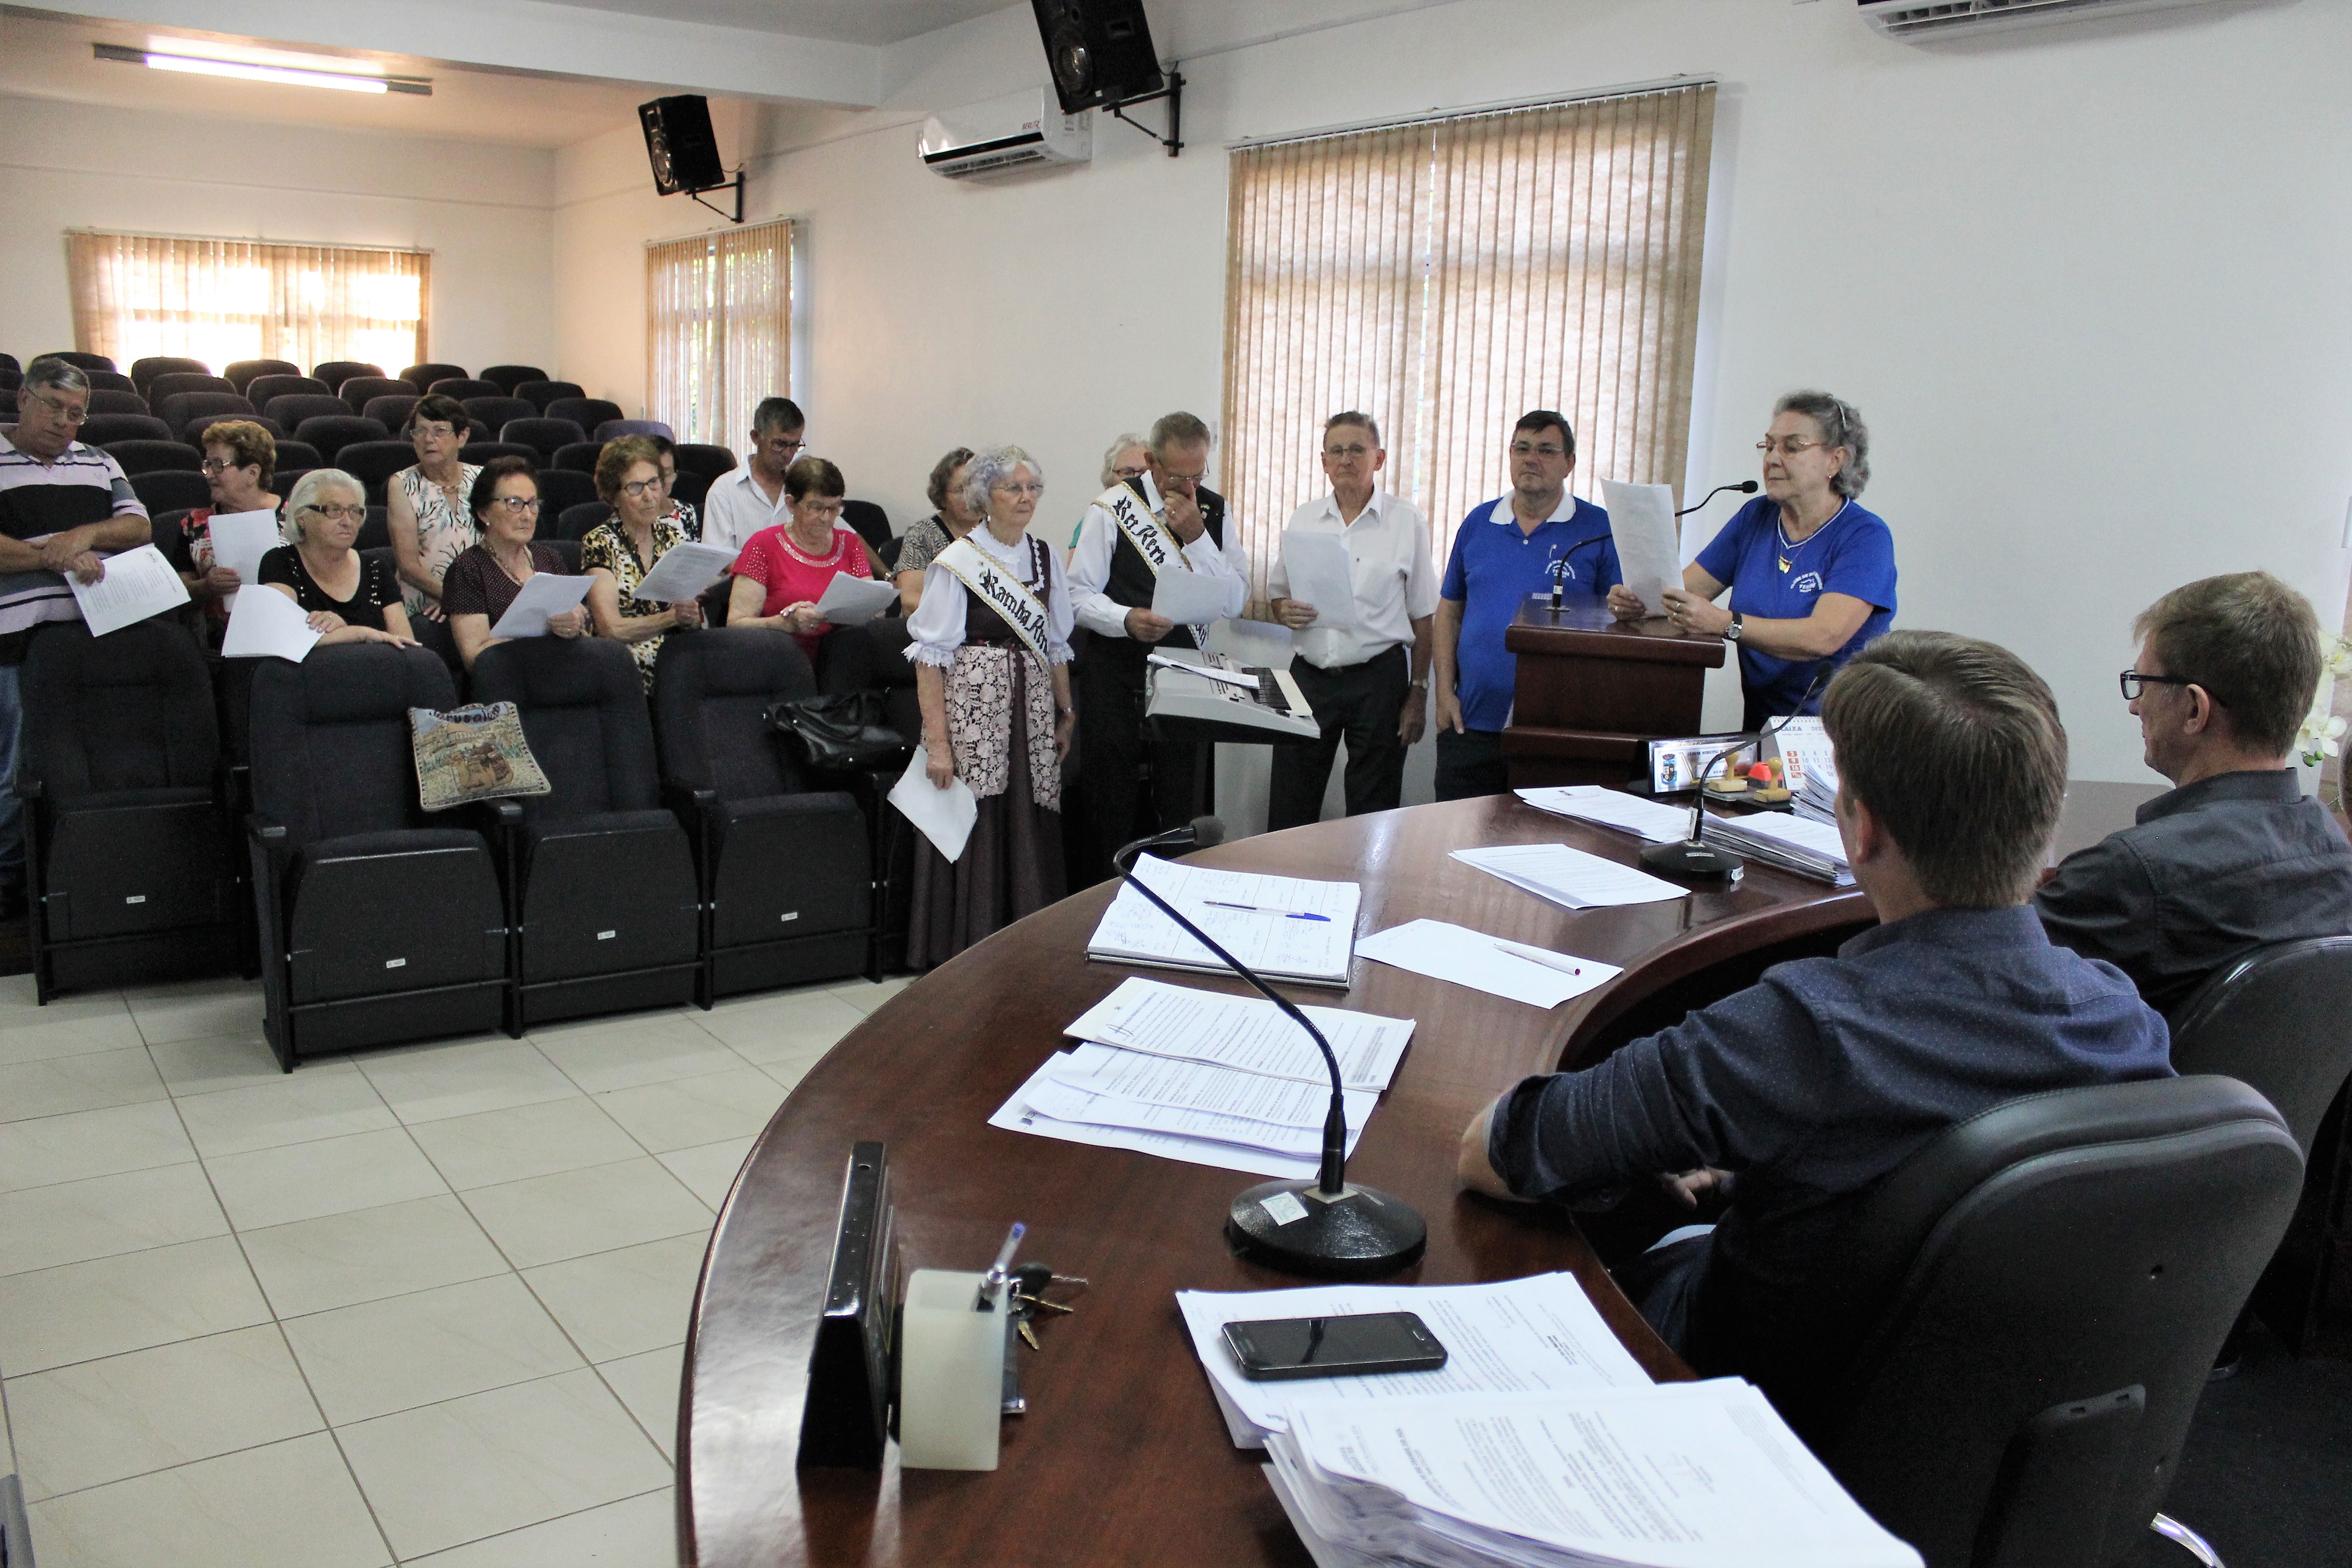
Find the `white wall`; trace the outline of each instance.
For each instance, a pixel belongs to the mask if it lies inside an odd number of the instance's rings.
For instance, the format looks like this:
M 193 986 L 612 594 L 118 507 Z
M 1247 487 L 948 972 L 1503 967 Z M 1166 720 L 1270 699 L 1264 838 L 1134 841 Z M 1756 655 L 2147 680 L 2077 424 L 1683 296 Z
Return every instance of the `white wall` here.
M 553 154 L 545 149 L 298 128 L 0 95 L 0 344 L 18 356 L 74 346 L 63 234 L 71 227 L 432 249 L 431 357 L 476 368 L 494 363 L 534 363 L 557 373 L 551 283 Z
M 2078 777 L 2141 778 L 2135 727 L 2114 692 L 2133 614 L 2166 588 L 2203 574 L 2263 566 L 2297 584 L 2328 615 L 2344 601 L 2352 421 L 2352 214 L 2338 176 L 2352 157 L 2352 107 L 2339 89 L 2352 49 L 2352 8 L 2336 0 L 2263 0 L 1927 48 L 1882 40 L 1843 5 L 1753 0 L 1467 0 L 1219 53 L 1242 7 L 1162 0 L 1151 8 L 1163 51 L 1187 57 L 1186 153 L 1173 162 L 1124 125 L 1097 123 L 1094 164 L 990 185 L 946 183 L 919 167 L 912 147 L 920 113 L 1045 79 L 1025 5 L 892 49 L 881 110 L 753 124 L 750 213 L 803 224 L 812 441 L 903 521 L 916 515 L 928 463 L 950 444 L 1016 438 L 1042 456 L 1055 518 L 1077 515 L 1106 438 L 1176 405 L 1215 416 L 1220 401 L 1227 140 L 1356 120 L 1707 71 L 1722 78 L 1691 480 L 1701 487 L 1754 472 L 1753 443 L 1780 391 L 1820 384 L 1860 404 L 1876 433 L 1869 504 L 1893 525 L 1903 578 L 1898 624 L 1968 630 L 2011 645 L 2053 679 L 2070 723 Z M 712 226 L 681 198 L 653 199 L 633 127 L 559 154 L 559 355 L 576 377 L 633 406 L 643 399 L 642 240 Z

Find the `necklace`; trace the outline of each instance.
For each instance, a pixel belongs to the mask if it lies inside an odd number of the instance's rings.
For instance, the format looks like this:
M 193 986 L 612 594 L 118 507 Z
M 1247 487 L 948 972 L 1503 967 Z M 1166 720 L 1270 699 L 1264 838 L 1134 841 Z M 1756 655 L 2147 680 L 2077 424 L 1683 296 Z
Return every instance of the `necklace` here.
M 518 576 L 500 554 L 494 551 L 488 552 L 493 562 L 509 579 L 519 586 L 533 573 L 530 547 L 526 544 L 520 552 L 524 567 L 524 576 Z
M 1776 521 L 1776 533 L 1780 547 L 1777 563 L 1780 572 L 1785 575 L 1791 571 L 1793 555 L 1810 543 L 1843 515 L 1851 500 L 1842 502 L 1840 508 L 1801 541 L 1791 542 L 1787 536 L 1785 516 Z

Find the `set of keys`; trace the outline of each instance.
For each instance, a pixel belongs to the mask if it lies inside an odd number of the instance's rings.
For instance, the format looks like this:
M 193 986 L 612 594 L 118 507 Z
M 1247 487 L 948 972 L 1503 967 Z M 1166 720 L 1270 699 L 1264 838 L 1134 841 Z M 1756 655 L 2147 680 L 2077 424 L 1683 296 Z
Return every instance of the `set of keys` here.
M 1046 1299 L 1045 1292 L 1056 1286 L 1072 1286 L 1083 1289 L 1089 1283 L 1085 1278 L 1059 1275 L 1042 1263 L 1031 1262 L 1012 1269 L 1009 1274 L 1008 1311 L 1020 1336 L 1033 1351 L 1043 1349 L 1033 1324 L 1036 1312 L 1041 1310 L 1068 1315 L 1076 1312 L 1073 1307 Z

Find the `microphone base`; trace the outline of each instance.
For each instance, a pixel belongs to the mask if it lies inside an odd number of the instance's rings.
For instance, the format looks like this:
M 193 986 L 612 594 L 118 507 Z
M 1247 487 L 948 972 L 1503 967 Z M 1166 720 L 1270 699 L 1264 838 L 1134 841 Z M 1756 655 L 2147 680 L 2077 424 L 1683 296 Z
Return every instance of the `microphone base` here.
M 1639 860 L 1645 869 L 1660 874 L 1700 880 L 1727 880 L 1738 876 L 1745 867 L 1742 858 L 1702 844 L 1684 842 L 1651 846 L 1641 852 Z
M 1426 1248 L 1425 1221 L 1412 1205 L 1379 1191 L 1349 1184 L 1340 1198 L 1328 1201 L 1319 1194 L 1318 1180 L 1308 1179 L 1264 1183 L 1239 1194 L 1231 1205 L 1226 1228 L 1227 1239 L 1247 1259 L 1284 1272 L 1321 1278 L 1362 1279 L 1394 1273 L 1418 1261 Z M 1278 1225 L 1276 1215 L 1293 1212 L 1286 1195 L 1305 1210 L 1304 1215 Z

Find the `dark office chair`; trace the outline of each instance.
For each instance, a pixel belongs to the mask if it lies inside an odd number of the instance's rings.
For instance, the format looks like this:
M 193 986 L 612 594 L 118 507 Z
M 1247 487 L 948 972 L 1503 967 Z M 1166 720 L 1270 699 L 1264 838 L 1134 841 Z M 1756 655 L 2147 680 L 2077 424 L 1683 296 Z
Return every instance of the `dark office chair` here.
M 613 507 L 600 500 L 569 505 L 559 512 L 551 537 L 558 540 L 578 541 L 583 539 L 588 532 L 614 515 Z
M 144 398 L 135 392 L 95 388 L 89 394 L 88 409 L 91 416 L 118 415 L 149 416 L 152 412 Z
M 556 454 L 565 446 L 577 444 L 584 440 L 584 434 L 572 421 L 534 416 L 509 419 L 499 430 L 499 439 L 504 442 L 523 444 L 534 451 L 537 462 L 542 466 L 551 463 Z
M 2215 973 L 2185 1004 L 2173 1028 L 2172 1061 L 2182 1073 L 2223 1073 L 2252 1085 L 2277 1109 L 2307 1159 L 2305 1189 L 2284 1239 L 2252 1294 L 2252 1310 L 2298 1355 L 2313 1350 L 2324 1320 L 2323 1304 L 2342 1289 L 2341 1231 L 2347 1205 L 2341 1149 L 2347 1131 L 2347 1077 L 2352 1077 L 2352 935 L 2278 943 L 2257 949 Z
M 408 709 L 453 709 L 457 697 L 446 667 L 425 649 L 360 643 L 317 647 L 299 664 L 264 659 L 252 679 L 250 857 L 259 931 L 268 1038 L 287 1072 L 303 1057 L 508 1026 L 509 917 L 492 848 L 470 820 L 455 812 L 427 816 L 419 807 Z
M 552 466 L 592 475 L 602 449 L 603 443 L 584 440 L 561 447 L 553 456 Z
M 593 435 L 605 421 L 620 419 L 624 416 L 619 405 L 607 400 L 585 397 L 566 397 L 552 400 L 541 410 L 542 416 L 571 419 Z
M 368 397 L 357 412 L 359 416 L 378 421 L 390 433 L 398 434 L 407 423 L 416 405 L 422 401 L 422 395 L 412 392 L 404 394 L 381 394 Z
M 680 473 L 695 473 L 713 481 L 739 466 L 735 454 L 726 447 L 713 444 L 680 443 L 675 447 L 674 457 Z
M 893 531 L 886 510 L 877 503 L 854 499 L 844 501 L 841 515 L 868 545 L 878 551 L 884 543 L 893 537 Z
M 543 526 L 551 519 L 560 520 L 564 511 L 574 506 L 595 502 L 598 499 L 593 475 L 542 466 L 538 468 L 535 478 L 541 503 L 541 520 Z M 552 536 L 556 531 L 553 527 L 542 527 L 542 535 Z
M 341 398 L 323 393 L 294 393 L 273 396 L 266 402 L 255 399 L 264 415 L 278 421 L 290 430 L 311 418 L 348 418 L 353 416 L 348 405 Z M 264 377 L 256 382 L 257 386 L 278 378 Z
M 226 382 L 221 388 L 176 392 L 151 398 L 152 411 L 179 437 L 183 437 L 191 420 L 213 414 L 251 417 L 259 412 L 248 400 L 226 389 Z M 174 378 L 166 376 L 158 378 L 159 384 Z
M 510 421 L 541 417 L 536 405 L 521 398 L 504 395 L 475 395 L 462 400 L 462 404 L 470 418 L 480 421 L 495 433 Z
M 211 683 L 203 657 L 183 628 L 158 618 L 124 626 L 100 640 L 79 623 L 47 626 L 31 639 L 23 668 L 24 751 L 16 789 L 26 805 L 26 881 L 37 912 L 29 926 L 37 997 L 44 1004 L 58 992 L 226 972 L 236 967 L 239 880 L 221 795 L 223 764 Z
M 712 629 L 665 639 L 657 664 L 653 705 L 667 796 L 693 836 L 704 907 L 702 1005 L 721 995 L 847 976 L 868 965 L 872 930 L 868 822 L 853 794 L 813 788 L 789 763 L 765 719 L 772 704 L 815 695 L 814 677 L 794 639 L 761 628 Z
M 383 425 L 373 419 L 343 414 L 331 414 L 305 418 L 292 428 L 295 438 L 313 447 L 329 465 L 342 466 L 341 454 L 349 447 L 363 444 L 373 445 L 395 444 Z M 397 444 L 407 457 L 398 467 L 408 467 L 415 461 L 414 450 L 404 441 Z
M 581 540 L 554 538 L 539 540 L 556 553 L 562 562 L 565 571 L 572 575 L 581 573 L 583 544 Z
M 469 377 L 449 377 L 431 384 L 426 389 L 429 394 L 449 397 L 462 404 L 468 399 L 478 397 L 503 397 L 504 394 L 495 383 Z
M 585 396 L 584 390 L 580 384 L 568 382 L 541 379 L 523 382 L 511 388 L 511 395 L 527 400 L 542 413 L 551 402 L 560 398 Z
M 326 398 L 333 396 L 333 391 L 324 380 L 295 373 L 257 375 L 244 385 L 234 388 L 266 412 L 271 400 L 279 396 L 306 395 Z
M 57 359 L 88 372 L 115 372 L 117 368 L 114 360 L 105 355 L 77 351 L 51 351 L 32 357 Z
M 477 466 L 485 465 L 497 458 L 509 457 L 520 458 L 536 466 L 540 456 L 536 449 L 527 445 L 483 439 L 469 441 L 461 447 L 459 456 L 461 463 Z
M 103 448 L 118 443 L 137 441 L 141 442 L 173 443 L 173 432 L 170 426 L 152 416 L 131 413 L 99 413 L 86 419 L 76 437 L 86 445 Z
M 675 432 L 667 424 L 659 421 L 642 419 L 616 418 L 606 421 L 596 426 L 593 433 L 596 439 L 604 442 L 630 436 L 656 437 L 674 441 Z
M 400 378 L 410 383 L 415 392 L 421 396 L 429 391 L 436 383 L 446 380 L 466 379 L 468 374 L 460 366 L 446 363 L 427 363 L 410 366 L 400 373 Z
M 222 374 L 239 393 L 244 394 L 254 380 L 264 376 L 279 375 L 299 376 L 303 374 L 298 364 L 281 360 L 262 359 L 233 363 L 225 367 Z M 173 367 L 176 369 L 189 368 L 188 364 L 184 363 Z
M 361 481 L 370 504 L 384 504 L 387 485 L 392 477 L 417 462 L 414 447 L 404 441 L 373 437 L 355 440 L 341 447 L 329 460 Z M 297 434 L 306 440 L 310 439 L 307 427 Z
M 138 391 L 161 411 L 161 403 L 172 396 L 187 393 L 214 392 L 240 395 L 234 384 L 223 378 L 200 371 L 168 371 L 151 375 L 143 386 L 134 384 L 132 390 Z
M 202 473 L 178 469 L 157 469 L 128 476 L 131 488 L 151 517 L 159 511 L 175 509 L 192 509 L 211 503 L 210 487 Z
M 282 442 L 288 433 L 287 426 L 266 415 L 207 414 L 197 416 L 190 420 L 184 434 L 187 444 L 200 452 L 207 440 L 210 427 L 218 424 L 241 421 L 255 424 L 272 436 L 273 439 Z
M 525 383 L 543 383 L 548 379 L 545 371 L 536 366 L 509 364 L 486 366 L 478 378 L 498 384 L 509 395 L 520 395 L 516 389 Z
M 142 395 L 150 395 L 152 382 L 160 375 L 170 374 L 211 375 L 211 367 L 205 362 L 192 358 L 167 356 L 148 356 L 134 361 L 128 372 L 134 389 Z M 117 371 L 114 362 L 99 355 L 58 355 L 88 370 Z
M 183 441 L 134 439 L 111 442 L 104 448 L 129 478 L 163 470 L 200 471 L 204 460 L 202 453 Z
M 1938 1568 L 2110 1567 L 2128 1557 L 2148 1528 L 2196 1538 L 2158 1513 L 2214 1353 L 2285 1226 L 2302 1180 L 2303 1158 L 2279 1115 L 2257 1092 L 2232 1079 L 2204 1076 L 2099 1086 L 2032 1096 L 1985 1111 L 1944 1132 L 1885 1179 L 1845 1227 L 1845 1245 L 1819 1269 L 1821 1300 L 1808 1334 L 1822 1345 L 1859 1345 L 1836 1392 L 1818 1408 L 1783 1402 L 1782 1413 L 1866 1510 Z
M 689 839 L 663 797 L 642 681 L 627 648 L 607 639 L 537 637 L 510 640 L 484 649 L 476 659 L 469 689 L 478 702 L 515 701 L 534 757 L 551 785 L 551 794 L 520 799 L 522 826 L 508 838 L 508 862 L 520 925 L 516 989 L 519 1026 L 578 1016 L 682 1004 L 695 995 L 699 976 L 699 894 Z
M 312 372 L 314 377 L 327 384 L 331 390 L 339 390 L 351 380 L 362 377 L 384 379 L 384 372 L 381 366 L 365 362 L 328 362 L 317 365 Z
M 281 438 L 275 443 L 275 465 L 278 472 L 298 471 L 327 465 L 322 454 L 315 447 L 305 442 L 291 438 Z

